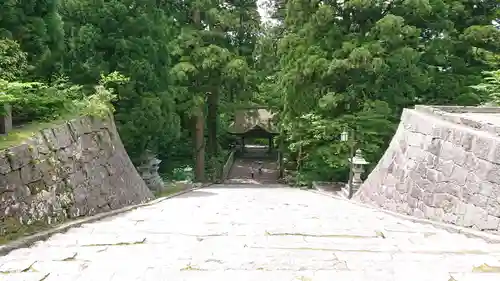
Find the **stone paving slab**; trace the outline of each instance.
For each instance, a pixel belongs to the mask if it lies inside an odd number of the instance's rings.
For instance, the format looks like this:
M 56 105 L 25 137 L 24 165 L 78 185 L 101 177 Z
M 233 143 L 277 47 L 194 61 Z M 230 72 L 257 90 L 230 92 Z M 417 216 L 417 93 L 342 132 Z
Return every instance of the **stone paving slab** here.
M 221 185 L 189 193 L 104 220 L 84 225 L 53 236 L 30 247 L 16 250 L 0 258 L 0 280 L 45 281 L 77 281 L 144 280 L 159 281 L 194 280 L 282 281 L 290 280 L 417 281 L 437 281 L 500 280 L 500 244 L 492 244 L 477 238 L 470 238 L 425 224 L 419 224 L 344 201 L 297 189 L 272 187 L 240 188 L 235 185 Z M 477 268 L 483 268 L 488 273 L 478 272 Z

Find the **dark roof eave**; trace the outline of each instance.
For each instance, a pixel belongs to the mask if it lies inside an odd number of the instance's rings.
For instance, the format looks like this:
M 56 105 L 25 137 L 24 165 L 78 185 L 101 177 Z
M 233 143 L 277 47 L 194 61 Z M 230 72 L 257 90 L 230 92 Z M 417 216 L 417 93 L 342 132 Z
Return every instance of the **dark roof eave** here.
M 251 131 L 247 131 L 245 132 L 228 132 L 229 134 L 234 135 L 245 135 L 249 133 Z M 274 135 L 279 135 L 279 133 L 275 132 L 268 132 L 266 131 L 267 134 Z
M 228 131 L 228 133 L 235 135 L 244 135 L 249 133 L 255 130 L 259 130 L 259 129 L 266 134 L 275 135 L 279 135 L 279 133 L 274 131 L 270 131 L 270 130 L 264 127 L 259 125 L 256 125 L 242 132 Z

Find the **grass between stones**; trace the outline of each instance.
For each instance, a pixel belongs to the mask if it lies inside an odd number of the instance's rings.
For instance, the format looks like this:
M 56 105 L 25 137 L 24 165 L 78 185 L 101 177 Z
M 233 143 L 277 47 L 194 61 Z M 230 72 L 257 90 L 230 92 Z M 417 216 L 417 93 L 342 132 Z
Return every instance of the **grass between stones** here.
M 477 273 L 500 273 L 500 266 L 491 266 L 486 264 L 482 264 L 482 265 L 475 267 L 473 267 L 472 272 Z
M 0 149 L 5 149 L 19 144 L 23 141 L 28 139 L 33 136 L 33 134 L 37 132 L 50 126 L 52 123 L 43 123 L 33 122 L 13 129 L 6 135 L 0 136 Z
M 206 269 L 202 269 L 197 267 L 194 267 L 190 264 L 187 265 L 183 268 L 180 269 L 180 271 L 207 271 Z
M 7 233 L 0 235 L 0 246 L 19 239 L 25 237 L 35 234 L 39 232 L 48 230 L 52 228 L 56 227 L 63 222 L 58 222 L 51 225 L 48 224 L 43 221 L 36 221 L 32 224 L 28 225 L 21 224 L 12 218 L 8 218 L 1 222 L 3 225 L 2 227 Z

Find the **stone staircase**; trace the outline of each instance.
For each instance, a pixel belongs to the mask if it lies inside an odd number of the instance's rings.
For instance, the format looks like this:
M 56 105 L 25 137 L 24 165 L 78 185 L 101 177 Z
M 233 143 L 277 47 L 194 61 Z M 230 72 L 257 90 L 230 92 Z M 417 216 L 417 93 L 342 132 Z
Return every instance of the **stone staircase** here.
M 260 185 L 273 184 L 277 183 L 279 173 L 277 163 L 277 152 L 275 151 L 269 152 L 266 146 L 247 146 L 244 152 L 236 152 L 235 159 L 225 183 L 230 184 L 255 184 Z M 258 173 L 259 162 L 262 163 L 262 174 Z M 253 178 L 252 175 L 252 170 L 253 172 Z

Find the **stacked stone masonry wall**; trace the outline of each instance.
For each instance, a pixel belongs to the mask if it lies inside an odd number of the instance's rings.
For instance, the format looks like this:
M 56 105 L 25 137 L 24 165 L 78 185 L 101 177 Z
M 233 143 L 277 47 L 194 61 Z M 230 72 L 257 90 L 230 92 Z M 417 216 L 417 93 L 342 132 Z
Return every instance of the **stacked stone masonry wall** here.
M 51 224 L 69 219 L 93 214 L 147 201 L 154 197 L 138 174 L 127 154 L 117 132 L 112 117 L 105 120 L 84 117 L 38 132 L 30 139 L 21 145 L 0 151 L 0 236 L 17 231 L 20 226 L 36 223 Z
M 454 122 L 450 119 L 428 112 L 428 108 L 404 110 L 398 129 L 384 155 L 353 198 L 357 200 L 393 211 L 419 217 L 487 231 L 500 231 L 500 138 L 489 130 L 482 130 L 477 127 L 464 125 L 464 122 Z

